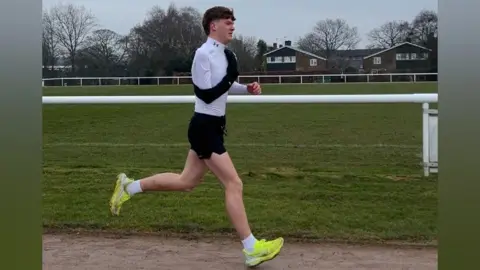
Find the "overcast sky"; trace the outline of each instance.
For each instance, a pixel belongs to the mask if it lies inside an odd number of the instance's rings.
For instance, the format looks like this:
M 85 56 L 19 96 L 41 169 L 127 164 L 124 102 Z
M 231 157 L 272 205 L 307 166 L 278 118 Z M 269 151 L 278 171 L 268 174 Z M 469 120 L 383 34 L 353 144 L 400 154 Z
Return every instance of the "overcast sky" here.
M 127 34 L 132 26 L 143 21 L 148 11 L 156 5 L 166 9 L 172 1 L 177 7 L 186 6 L 193 6 L 203 13 L 208 8 L 215 5 L 228 6 L 234 8 L 237 19 L 236 26 L 236 32 L 240 34 L 259 37 L 265 40 L 270 44 L 274 42 L 282 42 L 286 38 L 294 42 L 301 36 L 310 31 L 317 21 L 328 18 L 343 18 L 352 26 L 356 26 L 363 41 L 359 44 L 360 48 L 368 44 L 366 33 L 385 22 L 393 20 L 404 20 L 411 21 L 417 13 L 423 9 L 438 11 L 438 5 L 437 0 L 408 0 L 404 1 L 390 0 L 340 0 L 336 1 L 310 0 L 287 1 L 281 0 L 225 0 L 221 1 L 211 0 L 82 0 L 43 0 L 43 7 L 47 8 L 60 2 L 82 5 L 91 10 L 98 18 L 100 26 L 113 30 L 120 34 Z

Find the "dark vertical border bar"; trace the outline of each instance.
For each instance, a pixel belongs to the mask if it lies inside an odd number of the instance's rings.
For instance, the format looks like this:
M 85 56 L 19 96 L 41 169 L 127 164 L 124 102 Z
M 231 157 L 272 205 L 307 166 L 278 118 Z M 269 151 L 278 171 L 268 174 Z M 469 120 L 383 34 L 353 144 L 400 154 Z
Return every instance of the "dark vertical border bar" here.
M 0 254 L 0 269 L 31 270 L 42 269 L 42 234 L 41 211 L 42 150 L 41 57 L 42 50 L 41 41 L 41 27 L 42 5 L 41 0 L 0 0 L 0 76 L 1 80 L 0 97 L 0 153 L 1 191 L 0 200 L 2 211 L 0 230 L 1 247 Z
M 440 196 L 439 211 L 439 269 L 446 270 L 480 269 L 479 253 L 480 247 L 480 176 L 479 170 L 480 130 L 480 35 L 479 27 L 480 23 L 480 1 L 461 1 L 439 0 L 439 176 L 439 192 Z

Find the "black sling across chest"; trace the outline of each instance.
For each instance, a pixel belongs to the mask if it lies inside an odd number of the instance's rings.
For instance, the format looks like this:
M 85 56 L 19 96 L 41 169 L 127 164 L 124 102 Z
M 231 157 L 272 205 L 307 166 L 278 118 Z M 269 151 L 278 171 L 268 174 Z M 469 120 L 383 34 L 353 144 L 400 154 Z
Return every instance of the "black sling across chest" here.
M 228 64 L 227 69 L 227 73 L 219 83 L 213 87 L 208 89 L 201 89 L 196 85 L 192 82 L 194 89 L 195 96 L 196 96 L 203 101 L 208 104 L 212 103 L 213 101 L 217 99 L 229 90 L 231 86 L 236 80 L 239 74 L 237 60 L 235 55 L 229 48 L 224 50 L 227 60 Z

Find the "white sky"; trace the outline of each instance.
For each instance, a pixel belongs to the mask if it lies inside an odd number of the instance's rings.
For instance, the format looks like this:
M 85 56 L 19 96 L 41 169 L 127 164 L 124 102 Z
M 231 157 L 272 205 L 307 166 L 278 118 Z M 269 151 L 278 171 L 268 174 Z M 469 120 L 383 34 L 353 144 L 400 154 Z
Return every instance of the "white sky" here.
M 409 0 L 405 1 L 389 0 L 340 0 L 336 1 L 308 0 L 291 1 L 277 0 L 225 0 L 221 1 L 209 0 L 177 0 L 173 1 L 159 0 L 43 0 L 44 9 L 61 2 L 82 5 L 91 10 L 96 16 L 101 26 L 113 30 L 120 34 L 127 34 L 134 25 L 143 21 L 148 11 L 156 5 L 166 9 L 172 1 L 177 7 L 186 6 L 193 6 L 201 12 L 214 5 L 222 5 L 234 8 L 237 19 L 236 26 L 236 33 L 264 39 L 269 44 L 276 42 L 282 43 L 285 38 L 294 42 L 301 36 L 310 31 L 317 21 L 328 18 L 343 18 L 351 25 L 357 27 L 362 39 L 359 48 L 365 47 L 368 43 L 366 35 L 370 30 L 388 21 L 395 20 L 405 20 L 410 21 L 423 9 L 438 11 L 438 5 L 437 0 Z

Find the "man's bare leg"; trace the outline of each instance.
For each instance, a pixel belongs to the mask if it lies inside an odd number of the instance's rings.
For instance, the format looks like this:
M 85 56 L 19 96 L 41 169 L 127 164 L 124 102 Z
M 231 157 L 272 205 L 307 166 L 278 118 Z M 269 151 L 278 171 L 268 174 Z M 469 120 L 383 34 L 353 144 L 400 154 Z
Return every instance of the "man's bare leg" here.
M 156 191 L 190 191 L 198 185 L 202 180 L 208 169 L 204 161 L 198 158 L 197 154 L 193 150 L 189 150 L 184 169 L 181 174 L 168 172 L 156 174 L 133 182 L 131 185 L 138 185 L 141 191 L 141 192 Z M 127 185 L 127 192 L 129 188 Z
M 189 150 L 184 168 L 181 174 L 167 172 L 165 173 L 160 173 L 146 178 L 134 181 L 135 180 L 130 179 L 124 174 L 119 174 L 114 191 L 110 201 L 110 209 L 113 214 L 118 216 L 120 209 L 124 202 L 128 201 L 132 196 L 138 193 L 152 191 L 190 191 L 199 184 L 200 184 L 207 170 L 205 162 L 200 159 L 193 150 Z
M 245 264 L 248 266 L 256 266 L 262 263 L 270 260 L 276 257 L 279 253 L 283 245 L 284 240 L 280 237 L 271 241 L 261 240 L 257 240 L 252 233 L 248 221 L 243 201 L 243 184 L 234 166 L 228 153 L 226 152 L 220 155 L 213 153 L 210 159 L 205 159 L 208 168 L 216 175 L 223 185 L 225 189 L 225 199 L 226 209 L 230 219 L 238 234 L 242 241 L 245 257 Z
M 243 240 L 252 235 L 248 221 L 243 201 L 243 184 L 234 166 L 228 153 L 225 152 L 221 155 L 213 153 L 210 159 L 204 159 L 207 166 L 220 181 L 225 189 L 225 202 L 228 215 L 240 238 Z

